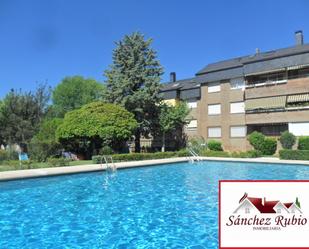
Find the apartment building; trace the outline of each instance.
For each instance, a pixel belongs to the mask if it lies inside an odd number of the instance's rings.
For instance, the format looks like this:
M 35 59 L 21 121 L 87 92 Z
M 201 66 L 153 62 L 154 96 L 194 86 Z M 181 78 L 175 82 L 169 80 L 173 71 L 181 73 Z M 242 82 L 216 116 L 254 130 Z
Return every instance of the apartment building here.
M 171 74 L 170 82 L 163 85 L 162 91 L 165 101 L 174 104 L 181 100 L 186 101 L 191 109 L 186 130 L 187 137 L 202 137 L 207 140 L 212 139 L 221 140 L 226 150 L 237 151 L 252 149 L 247 140 L 247 135 L 254 131 L 258 131 L 268 136 L 279 136 L 283 131 L 288 130 L 297 136 L 309 135 L 309 44 L 303 44 L 303 32 L 298 30 L 295 34 L 295 46 L 261 53 L 257 48 L 254 54 L 218 62 L 210 64 L 196 73 L 195 77 L 177 81 L 175 73 Z

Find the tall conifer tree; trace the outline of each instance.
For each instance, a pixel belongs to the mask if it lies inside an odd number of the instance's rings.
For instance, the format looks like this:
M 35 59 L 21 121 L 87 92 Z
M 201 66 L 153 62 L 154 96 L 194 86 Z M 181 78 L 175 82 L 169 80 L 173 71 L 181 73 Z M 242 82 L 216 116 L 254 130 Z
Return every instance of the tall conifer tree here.
M 138 123 L 138 127 L 135 133 L 135 149 L 138 153 L 140 150 L 140 139 L 141 135 L 147 136 L 153 129 L 157 127 L 159 112 L 159 104 L 161 100 L 159 95 L 161 75 L 163 74 L 163 69 L 158 60 L 156 51 L 151 47 L 152 39 L 145 39 L 144 35 L 138 32 L 136 32 L 125 36 L 122 40 L 116 43 L 116 47 L 113 52 L 113 62 L 108 70 L 105 71 L 106 81 L 106 87 L 105 100 L 109 102 L 121 105 L 134 114 L 134 116 Z

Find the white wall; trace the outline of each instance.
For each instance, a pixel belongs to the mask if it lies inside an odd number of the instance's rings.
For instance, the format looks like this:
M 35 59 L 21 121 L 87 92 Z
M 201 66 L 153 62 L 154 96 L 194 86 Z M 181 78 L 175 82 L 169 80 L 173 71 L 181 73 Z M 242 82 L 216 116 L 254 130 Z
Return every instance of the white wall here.
M 309 122 L 303 122 L 301 123 L 289 123 L 288 128 L 289 126 L 289 132 L 293 133 L 296 136 L 309 136 Z

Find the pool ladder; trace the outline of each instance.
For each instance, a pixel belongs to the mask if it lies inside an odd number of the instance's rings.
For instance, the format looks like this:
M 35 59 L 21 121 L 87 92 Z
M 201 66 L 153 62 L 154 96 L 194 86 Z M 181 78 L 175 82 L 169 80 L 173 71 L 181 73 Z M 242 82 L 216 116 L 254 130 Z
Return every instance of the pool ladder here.
M 196 161 L 201 161 L 201 159 L 199 155 L 194 151 L 195 150 L 189 147 L 187 148 L 191 156 L 188 156 L 189 161 L 192 163 L 194 163 Z
M 102 156 L 101 163 L 102 165 L 103 160 L 104 160 L 106 167 L 106 171 L 111 172 L 115 172 L 117 169 L 117 167 L 114 162 L 112 156 Z

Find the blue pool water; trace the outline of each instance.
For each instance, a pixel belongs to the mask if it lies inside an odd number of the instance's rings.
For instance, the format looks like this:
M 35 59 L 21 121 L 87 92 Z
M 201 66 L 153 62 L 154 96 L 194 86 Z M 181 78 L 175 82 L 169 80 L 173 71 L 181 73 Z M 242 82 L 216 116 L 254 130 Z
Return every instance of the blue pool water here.
M 0 248 L 41 248 L 92 248 L 171 248 L 212 249 L 218 247 L 217 231 L 218 225 L 218 179 L 309 179 L 309 167 L 239 163 L 207 162 L 194 164 L 185 163 L 120 170 L 114 176 L 105 172 L 72 175 L 7 182 L 0 182 Z

